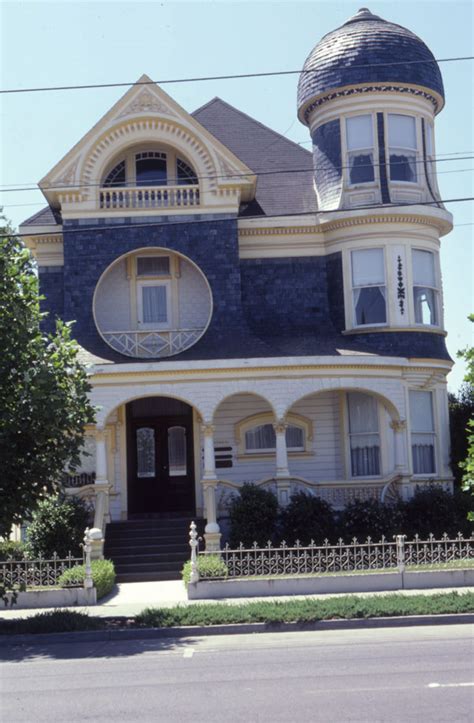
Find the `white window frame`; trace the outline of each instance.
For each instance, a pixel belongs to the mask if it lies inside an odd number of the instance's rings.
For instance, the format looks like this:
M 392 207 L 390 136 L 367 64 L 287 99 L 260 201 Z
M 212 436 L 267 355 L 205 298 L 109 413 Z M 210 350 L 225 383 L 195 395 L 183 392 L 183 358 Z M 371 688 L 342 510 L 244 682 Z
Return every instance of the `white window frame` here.
M 381 405 L 376 396 L 367 391 L 354 389 L 351 393 L 359 393 L 375 399 L 378 432 L 374 433 L 351 433 L 350 428 L 349 401 L 350 390 L 343 394 L 343 402 L 342 406 L 343 412 L 343 425 L 345 444 L 345 450 L 346 454 L 345 465 L 347 478 L 354 481 L 366 479 L 379 479 L 384 476 L 385 462 L 384 448 L 385 438 L 381 424 Z M 379 474 L 375 475 L 354 475 L 352 470 L 351 437 L 364 436 L 372 435 L 378 434 L 379 446 Z
M 238 448 L 238 456 L 251 457 L 262 455 L 266 457 L 275 455 L 276 451 L 276 447 L 261 449 L 247 449 L 246 444 L 246 433 L 254 428 L 269 424 L 275 424 L 275 417 L 270 413 L 262 413 L 251 416 L 239 421 L 235 426 L 235 438 Z M 293 426 L 303 430 L 303 447 L 293 448 L 287 446 L 287 450 L 290 455 L 296 455 L 307 454 L 310 450 L 310 446 L 313 438 L 312 423 L 310 419 L 296 414 L 288 414 L 286 420 L 288 426 Z
M 135 258 L 135 274 L 137 281 L 145 280 L 150 279 L 171 279 L 173 272 L 173 259 L 169 254 L 151 253 L 147 254 L 145 253 L 139 253 Z M 155 257 L 163 258 L 167 258 L 169 266 L 169 272 L 166 274 L 149 273 L 143 274 L 139 274 L 138 269 L 138 260 L 145 258 L 157 258 Z
M 390 183 L 406 185 L 412 187 L 420 184 L 420 175 L 419 162 L 420 158 L 419 147 L 419 120 L 417 116 L 406 113 L 387 113 L 385 118 L 386 122 L 386 166 L 388 170 L 388 176 Z M 404 146 L 392 146 L 390 140 L 390 116 L 402 116 L 410 118 L 414 121 L 415 137 L 415 148 Z M 408 156 L 414 156 L 415 180 L 410 181 L 397 179 L 393 179 L 391 170 L 390 157 L 392 151 L 395 153 L 402 153 Z
M 410 414 L 410 438 L 409 442 L 412 473 L 415 478 L 423 479 L 437 477 L 439 476 L 438 472 L 439 468 L 438 455 L 437 415 L 436 412 L 436 396 L 433 390 L 413 389 L 409 389 L 408 392 L 409 397 L 408 402 L 408 407 Z M 430 394 L 431 402 L 432 417 L 433 427 L 432 431 L 417 431 L 413 430 L 413 421 L 411 417 L 411 404 L 410 395 L 414 392 L 421 392 L 426 394 Z M 432 440 L 433 452 L 434 471 L 430 472 L 421 472 L 415 473 L 414 469 L 413 446 L 413 435 L 423 435 L 430 436 Z
M 344 133 L 346 168 L 346 174 L 347 186 L 353 189 L 360 186 L 365 188 L 369 186 L 375 186 L 378 182 L 378 165 L 377 156 L 378 152 L 377 139 L 377 131 L 375 123 L 375 117 L 373 113 L 358 113 L 345 117 L 344 128 Z M 351 120 L 363 116 L 370 118 L 372 133 L 372 146 L 363 147 L 355 149 L 349 149 L 348 136 L 349 138 L 348 128 L 348 124 Z M 369 181 L 351 182 L 351 157 L 355 154 L 372 154 L 372 161 L 373 179 Z
M 137 297 L 137 320 L 139 329 L 150 329 L 163 330 L 171 328 L 171 320 L 172 316 L 171 305 L 171 284 L 170 280 L 161 280 L 161 277 L 157 277 L 153 279 L 138 277 L 136 281 Z M 145 287 L 150 287 L 153 286 L 164 286 L 166 289 L 167 322 L 149 322 L 145 323 L 143 320 L 143 298 L 142 289 Z
M 389 322 L 389 303 L 386 260 L 386 249 L 382 246 L 375 246 L 373 247 L 364 247 L 354 248 L 349 250 L 350 307 L 351 311 L 352 328 L 357 329 L 362 329 L 374 327 L 381 328 L 388 326 Z M 386 318 L 385 322 L 372 322 L 365 324 L 360 324 L 357 322 L 355 298 L 354 291 L 365 288 L 383 288 L 385 291 L 385 314 Z M 353 254 L 362 251 L 368 251 L 371 250 L 378 250 L 382 252 L 384 277 L 384 284 L 354 284 L 353 279 Z
M 159 144 L 155 145 L 156 144 L 141 144 L 134 146 L 119 156 L 116 156 L 106 167 L 106 171 L 102 174 L 101 185 L 107 177 L 121 161 L 125 161 L 125 186 L 113 186 L 109 187 L 118 189 L 126 187 L 135 188 L 137 183 L 136 174 L 136 156 L 143 153 L 160 153 L 166 155 L 166 161 L 167 175 L 166 183 L 160 184 L 156 187 L 164 188 L 167 186 L 174 186 L 185 185 L 178 182 L 178 170 L 177 161 L 179 159 L 189 166 L 195 173 L 197 179 L 197 183 L 188 185 L 193 185 L 199 188 L 199 179 L 198 172 L 195 165 L 187 156 L 182 154 L 178 149 L 172 147 Z M 156 186 L 139 186 L 140 190 Z
M 413 322 L 417 327 L 424 328 L 433 328 L 437 329 L 441 327 L 441 314 L 440 291 L 440 276 L 438 268 L 439 257 L 437 253 L 430 249 L 418 247 L 411 247 L 411 267 L 412 273 L 411 280 L 412 282 L 411 287 L 412 291 L 411 296 L 411 300 L 413 307 Z M 434 299 L 436 322 L 433 324 L 424 323 L 416 320 L 415 288 L 424 288 L 432 290 Z M 433 261 L 433 269 L 435 286 L 425 284 L 421 285 L 415 282 L 413 258 L 415 250 L 417 251 L 431 254 Z

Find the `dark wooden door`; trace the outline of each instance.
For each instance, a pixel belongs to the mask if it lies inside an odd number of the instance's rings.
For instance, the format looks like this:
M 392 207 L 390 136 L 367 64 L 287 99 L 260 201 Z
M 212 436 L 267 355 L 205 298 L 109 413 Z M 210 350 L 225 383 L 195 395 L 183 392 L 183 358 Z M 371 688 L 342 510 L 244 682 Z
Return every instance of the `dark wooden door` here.
M 167 416 L 135 418 L 129 421 L 128 446 L 128 505 L 129 513 L 147 515 L 161 513 L 192 512 L 194 508 L 194 480 L 192 415 Z

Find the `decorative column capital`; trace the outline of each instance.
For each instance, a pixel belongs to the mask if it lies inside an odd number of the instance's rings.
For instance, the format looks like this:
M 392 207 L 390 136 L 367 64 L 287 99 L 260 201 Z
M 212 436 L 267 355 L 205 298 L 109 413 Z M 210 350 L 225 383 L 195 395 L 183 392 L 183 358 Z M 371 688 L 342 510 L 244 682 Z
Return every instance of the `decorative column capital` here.
M 288 424 L 285 418 L 281 418 L 276 421 L 273 425 L 274 430 L 276 434 L 281 434 L 285 433 L 288 426 Z
M 390 427 L 397 433 L 403 432 L 406 428 L 406 420 L 392 420 L 390 423 Z
M 215 431 L 215 427 L 216 426 L 211 423 L 207 423 L 205 422 L 201 424 L 201 429 L 204 436 L 213 436 L 213 435 Z
M 96 427 L 95 432 L 95 438 L 96 442 L 105 442 L 106 434 L 105 428 L 103 427 Z

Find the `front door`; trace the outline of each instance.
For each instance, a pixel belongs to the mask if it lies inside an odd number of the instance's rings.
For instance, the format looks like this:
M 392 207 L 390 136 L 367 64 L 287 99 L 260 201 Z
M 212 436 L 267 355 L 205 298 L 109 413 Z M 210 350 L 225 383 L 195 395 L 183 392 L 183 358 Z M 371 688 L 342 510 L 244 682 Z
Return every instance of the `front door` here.
M 173 513 L 191 513 L 194 508 L 194 478 L 192 412 L 188 415 L 158 416 L 134 418 L 129 419 L 128 431 L 128 509 L 130 514 L 143 515 Z

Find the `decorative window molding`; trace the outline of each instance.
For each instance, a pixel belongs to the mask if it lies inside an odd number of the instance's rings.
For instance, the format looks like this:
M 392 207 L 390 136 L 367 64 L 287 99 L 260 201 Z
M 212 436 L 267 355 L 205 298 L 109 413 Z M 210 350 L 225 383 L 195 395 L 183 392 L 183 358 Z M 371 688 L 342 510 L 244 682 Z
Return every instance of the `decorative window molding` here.
M 275 454 L 276 446 L 274 439 L 274 430 L 275 418 L 271 412 L 252 415 L 238 422 L 235 426 L 235 438 L 238 449 L 238 454 L 248 456 Z M 286 425 L 287 447 L 289 454 L 296 454 L 310 451 L 310 443 L 313 438 L 313 426 L 311 420 L 300 415 L 291 413 L 287 415 L 285 421 Z M 263 429 L 260 433 L 260 441 L 268 440 L 271 446 L 248 448 L 250 437 L 248 433 L 264 427 L 271 427 L 272 432 Z M 291 440 L 297 441 L 300 433 L 301 445 L 291 447 Z M 254 441 L 258 444 L 258 432 L 254 437 Z
M 406 295 L 404 283 L 403 268 L 402 258 L 399 254 L 397 257 L 397 298 L 400 311 L 402 317 L 405 313 L 405 297 Z
M 429 391 L 409 390 L 410 425 L 411 427 L 411 446 L 413 470 L 413 474 L 423 476 L 436 474 L 436 445 L 435 422 L 433 393 Z

